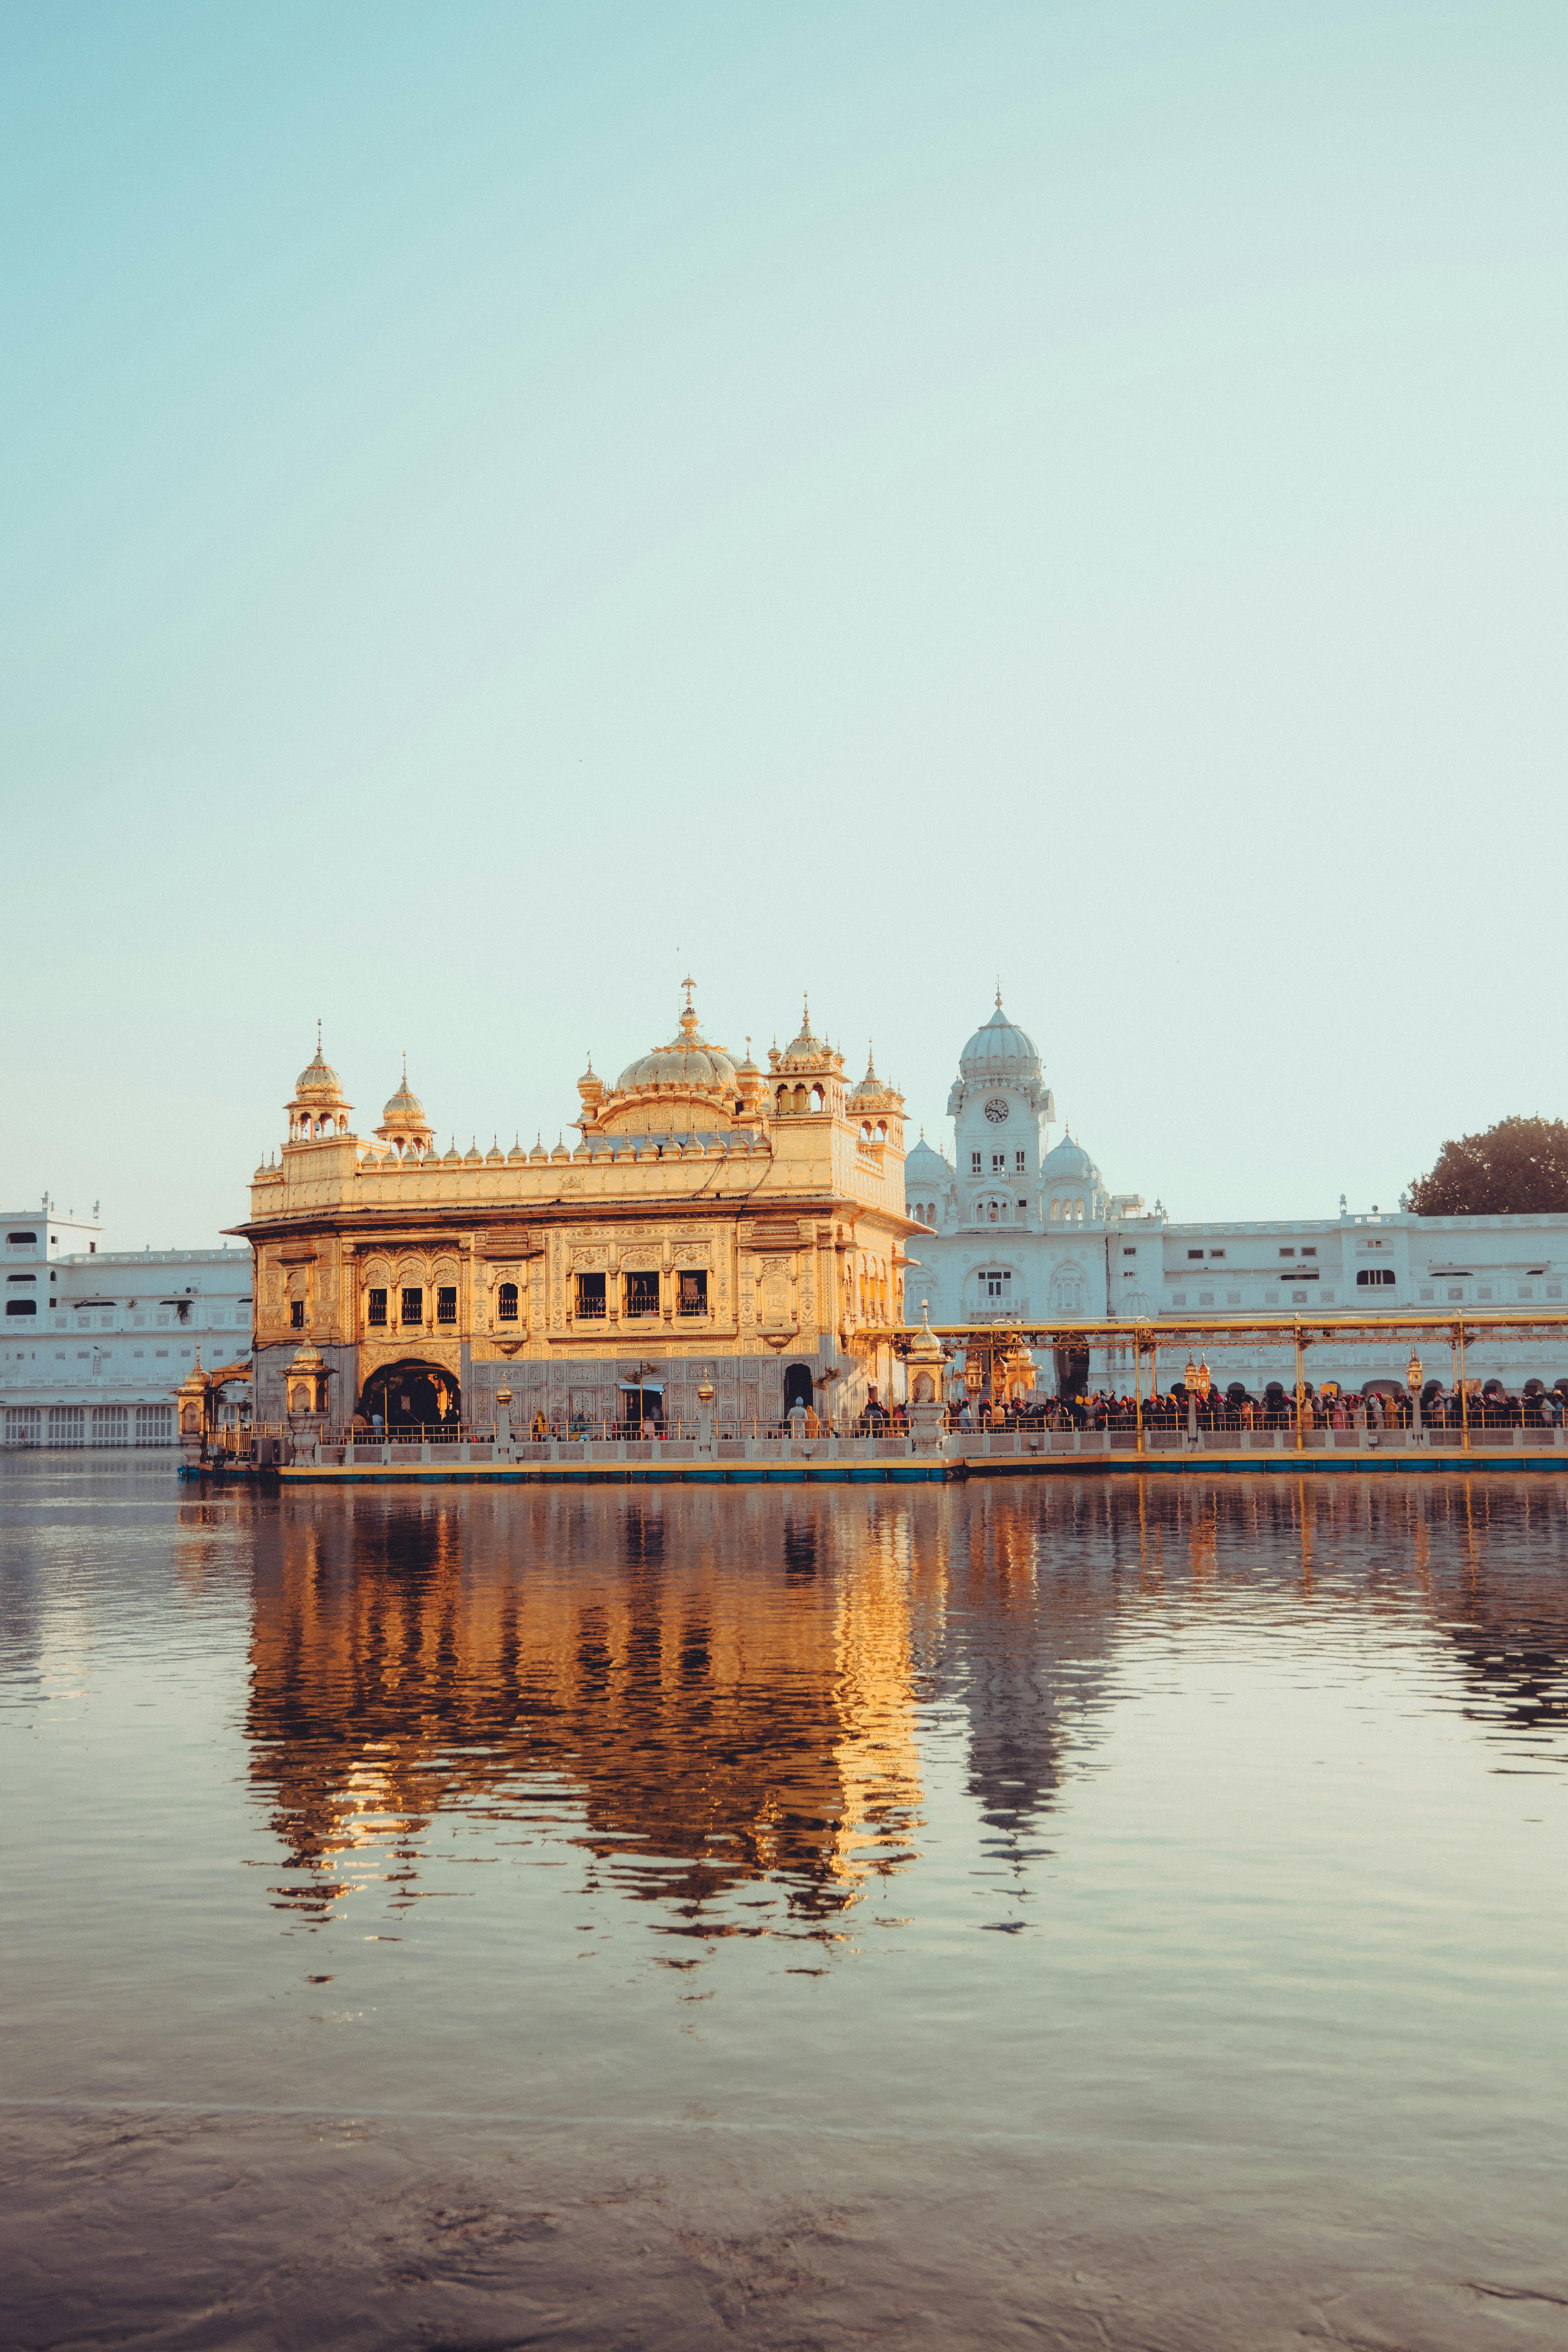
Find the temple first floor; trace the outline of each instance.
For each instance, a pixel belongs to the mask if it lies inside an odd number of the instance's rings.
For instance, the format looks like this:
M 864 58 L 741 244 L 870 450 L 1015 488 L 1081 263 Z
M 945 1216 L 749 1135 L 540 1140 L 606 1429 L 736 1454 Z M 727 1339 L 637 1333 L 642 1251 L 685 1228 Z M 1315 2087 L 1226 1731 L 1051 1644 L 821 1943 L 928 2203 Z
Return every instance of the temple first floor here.
M 509 1356 L 477 1349 L 468 1339 L 440 1340 L 422 1333 L 409 1346 L 323 1344 L 319 1348 L 326 1418 L 342 1426 L 356 1418 L 391 1429 L 462 1424 L 483 1430 L 493 1424 L 498 1391 L 510 1391 L 512 1425 L 528 1428 L 541 1416 L 552 1429 L 692 1425 L 698 1415 L 700 1388 L 712 1387 L 712 1409 L 721 1423 L 776 1425 L 795 1403 L 837 1420 L 859 1415 L 874 1399 L 888 1404 L 902 1397 L 902 1369 L 894 1349 L 884 1344 L 849 1357 L 820 1338 L 816 1347 L 661 1352 L 655 1339 L 645 1351 Z M 279 1423 L 288 1416 L 298 1342 L 258 1344 L 254 1357 L 255 1416 L 261 1423 Z

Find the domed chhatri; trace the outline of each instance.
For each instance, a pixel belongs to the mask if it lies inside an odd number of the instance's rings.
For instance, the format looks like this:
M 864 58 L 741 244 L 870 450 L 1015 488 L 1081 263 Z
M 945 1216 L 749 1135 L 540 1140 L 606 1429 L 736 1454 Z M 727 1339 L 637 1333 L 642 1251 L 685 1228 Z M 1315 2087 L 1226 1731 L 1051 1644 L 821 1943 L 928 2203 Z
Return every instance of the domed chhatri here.
M 824 1041 L 817 1039 L 812 1030 L 808 994 L 803 997 L 803 1009 L 800 1031 L 781 1057 L 786 1066 L 797 1063 L 815 1063 L 827 1051 Z
M 310 1064 L 300 1074 L 296 1087 L 296 1098 L 310 1097 L 337 1099 L 342 1097 L 342 1087 L 337 1072 L 325 1062 L 321 1039 L 321 1023 L 318 1019 L 318 1035 L 315 1055 Z
M 285 1107 L 289 1118 L 289 1140 L 294 1141 L 319 1140 L 348 1134 L 350 1105 L 344 1096 L 337 1072 L 325 1062 L 321 1041 L 321 1025 L 319 1020 L 316 1055 L 299 1076 L 294 1096 Z
M 384 1106 L 382 1123 L 375 1131 L 377 1138 L 401 1157 L 423 1160 L 430 1151 L 434 1135 L 420 1100 L 409 1088 L 405 1054 L 399 1087 Z
M 868 1045 L 868 1066 L 864 1076 L 850 1092 L 848 1101 L 852 1109 L 874 1104 L 879 1107 L 883 1097 L 883 1087 L 876 1074 L 874 1065 L 874 1053 Z
M 424 1106 L 407 1085 L 406 1058 L 405 1055 L 399 1087 L 385 1104 L 383 1115 L 384 1122 L 389 1126 L 419 1126 L 425 1123 Z

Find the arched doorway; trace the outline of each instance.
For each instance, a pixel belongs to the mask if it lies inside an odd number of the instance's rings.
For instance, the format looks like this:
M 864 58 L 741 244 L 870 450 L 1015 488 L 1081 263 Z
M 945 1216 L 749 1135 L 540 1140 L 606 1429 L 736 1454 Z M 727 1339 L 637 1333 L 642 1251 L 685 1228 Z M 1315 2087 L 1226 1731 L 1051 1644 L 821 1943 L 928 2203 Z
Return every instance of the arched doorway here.
M 359 1406 L 360 1414 L 374 1424 L 378 1415 L 388 1433 L 417 1429 L 440 1432 L 460 1424 L 460 1387 L 455 1376 L 443 1368 L 415 1360 L 407 1360 L 381 1368 L 365 1381 Z
M 814 1402 L 814 1380 L 809 1367 L 804 1363 L 795 1362 L 784 1367 L 784 1409 L 785 1415 L 796 1402 L 809 1411 Z
M 1058 1345 L 1054 1350 L 1058 1398 L 1068 1401 L 1082 1396 L 1087 1389 L 1089 1366 L 1089 1356 L 1088 1348 Z
M 620 1424 L 624 1430 L 636 1432 L 662 1431 L 664 1423 L 664 1400 L 662 1383 L 650 1384 L 644 1382 L 641 1386 L 624 1384 L 619 1388 Z

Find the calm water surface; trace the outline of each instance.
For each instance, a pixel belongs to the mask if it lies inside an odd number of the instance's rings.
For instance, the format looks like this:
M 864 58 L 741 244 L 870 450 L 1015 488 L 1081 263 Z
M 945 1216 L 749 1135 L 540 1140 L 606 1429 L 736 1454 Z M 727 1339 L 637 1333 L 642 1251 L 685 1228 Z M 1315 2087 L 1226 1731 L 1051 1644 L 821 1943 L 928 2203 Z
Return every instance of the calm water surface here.
M 926 2346 L 1496 2347 L 1567 2343 L 1568 1483 L 1558 1479 L 1025 1482 L 940 1490 L 455 1490 L 261 1497 L 180 1488 L 165 1457 L 40 1455 L 0 1467 L 0 1780 L 4 1843 L 1 2340 L 19 2346 Z

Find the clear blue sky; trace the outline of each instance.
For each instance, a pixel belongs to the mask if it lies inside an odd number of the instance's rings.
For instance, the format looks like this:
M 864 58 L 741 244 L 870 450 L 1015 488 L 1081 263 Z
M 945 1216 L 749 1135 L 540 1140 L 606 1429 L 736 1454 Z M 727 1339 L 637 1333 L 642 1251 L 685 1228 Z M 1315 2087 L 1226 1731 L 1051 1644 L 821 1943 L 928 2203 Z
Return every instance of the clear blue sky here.
M 1392 1199 L 1447 1134 L 1565 1101 L 1563 1022 L 1568 8 L 1552 3 L 940 6 L 26 5 L 0 15 L 0 775 L 4 781 L 4 1202 L 102 1201 L 111 1244 L 205 1242 L 237 1215 L 322 1014 L 328 1048 L 369 1130 L 401 1052 L 444 1139 L 558 1132 L 588 1048 L 606 1073 L 671 1032 L 689 967 L 709 1034 L 734 1047 L 791 1034 L 802 991 L 855 1063 L 867 1044 L 936 1134 L 959 1045 L 1003 987 L 1109 1180 L 1189 1215 L 1321 1213 Z

